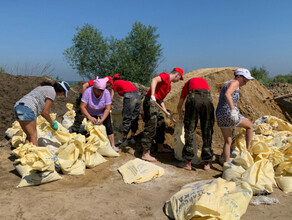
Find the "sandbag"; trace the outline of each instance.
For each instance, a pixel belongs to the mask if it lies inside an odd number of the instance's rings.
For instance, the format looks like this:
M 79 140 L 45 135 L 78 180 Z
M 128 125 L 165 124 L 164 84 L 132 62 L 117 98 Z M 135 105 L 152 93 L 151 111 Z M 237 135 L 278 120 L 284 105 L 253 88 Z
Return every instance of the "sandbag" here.
M 196 182 L 183 186 L 180 191 L 173 195 L 165 205 L 165 212 L 168 217 L 181 220 L 184 219 L 232 219 L 239 219 L 245 213 L 252 195 L 252 191 L 249 185 L 245 183 L 242 183 L 237 185 L 233 182 L 229 182 L 220 178 L 210 180 L 205 180 Z
M 7 129 L 5 132 L 5 134 L 8 138 L 12 138 L 14 135 L 18 135 L 18 132 L 22 131 L 22 129 L 18 121 L 15 121 L 12 123 L 12 127 Z
M 161 176 L 164 175 L 164 169 L 154 164 L 147 161 L 142 160 L 138 158 L 135 159 L 130 161 L 118 168 L 118 170 L 122 175 L 124 182 L 128 184 L 135 183 L 141 183 L 149 181 L 153 179 Z
M 272 163 L 268 160 L 263 158 L 262 160 L 256 162 L 250 167 L 242 174 L 242 181 L 244 181 L 248 183 L 252 188 L 253 192 L 253 194 L 261 194 L 272 193 L 273 191 L 273 184 L 276 184 L 274 178 L 274 172 Z
M 245 171 L 245 170 L 242 166 L 238 165 L 236 165 L 232 162 L 229 161 L 224 163 L 223 168 L 222 178 L 228 181 L 232 181 L 237 182 L 239 180 L 241 180 L 241 176 Z
M 184 161 L 184 158 L 182 157 L 182 153 L 185 143 L 185 138 L 184 125 L 183 121 L 180 120 L 176 125 L 175 127 L 174 134 L 174 145 L 173 147 L 174 151 L 174 155 L 177 160 Z M 200 157 L 201 153 L 198 149 L 194 149 L 194 153 L 195 157 L 193 158 L 191 162 L 194 164 L 199 164 L 200 162 Z
M 32 170 L 28 165 L 23 165 L 19 164 L 15 166 L 15 167 L 18 172 L 22 177 L 22 178 L 18 186 L 16 187 L 23 187 L 28 186 L 39 185 L 50 182 L 58 180 L 62 178 L 55 170 L 51 171 L 45 171 L 41 172 L 36 170 Z
M 232 163 L 237 164 L 235 165 L 241 166 L 245 169 L 246 169 L 255 163 L 254 162 L 254 161 L 252 157 L 248 151 L 246 150 L 242 150 L 232 161 Z
M 111 146 L 106 133 L 106 129 L 104 125 L 92 125 L 91 121 L 90 123 L 88 123 L 87 122 L 86 129 L 90 134 L 90 136 L 85 140 L 90 143 L 97 146 L 97 152 L 103 156 L 114 157 L 120 156 L 116 151 L 115 152 Z
M 77 147 L 74 142 L 74 141 L 71 140 L 60 147 L 56 153 L 55 153 L 57 157 L 60 164 L 61 169 L 64 174 L 75 175 L 83 175 L 85 172 L 85 164 L 83 160 L 82 159 L 84 150 L 80 149 L 80 145 L 77 144 Z
M 85 144 L 85 162 L 86 167 L 91 168 L 92 168 L 98 165 L 107 161 L 107 160 L 100 155 L 97 151 L 97 146 L 96 146 L 92 144 Z
M 73 125 L 76 114 L 73 108 L 73 104 L 69 103 L 67 103 L 66 106 L 68 110 L 63 116 L 62 125 L 64 127 L 68 129 Z
M 279 187 L 283 192 L 288 193 L 292 192 L 292 175 L 288 176 L 284 176 L 280 175 L 282 176 L 276 176 L 275 179 Z

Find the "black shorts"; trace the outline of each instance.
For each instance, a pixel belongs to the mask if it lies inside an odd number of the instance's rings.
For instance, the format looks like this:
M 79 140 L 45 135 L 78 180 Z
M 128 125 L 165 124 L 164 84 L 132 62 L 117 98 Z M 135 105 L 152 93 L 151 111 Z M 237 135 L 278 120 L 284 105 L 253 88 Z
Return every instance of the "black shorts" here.
M 109 112 L 109 114 L 105 120 L 104 119 L 103 125 L 104 125 L 106 129 L 107 135 L 109 135 L 113 134 L 113 131 L 111 121 L 111 115 Z M 90 115 L 93 117 L 97 119 L 101 119 L 102 117 L 103 116 L 98 116 Z

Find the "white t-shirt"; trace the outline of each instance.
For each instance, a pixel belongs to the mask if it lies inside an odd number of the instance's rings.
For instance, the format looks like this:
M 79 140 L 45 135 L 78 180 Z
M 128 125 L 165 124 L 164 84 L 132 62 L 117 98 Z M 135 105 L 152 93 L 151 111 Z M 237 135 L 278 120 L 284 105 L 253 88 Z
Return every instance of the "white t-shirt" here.
M 45 104 L 46 99 L 48 98 L 54 101 L 56 94 L 54 87 L 50 86 L 39 86 L 23 97 L 18 101 L 16 102 L 15 106 L 19 104 L 19 103 L 23 103 L 26 106 L 30 108 L 34 112 L 36 116 L 40 115 L 43 111 Z

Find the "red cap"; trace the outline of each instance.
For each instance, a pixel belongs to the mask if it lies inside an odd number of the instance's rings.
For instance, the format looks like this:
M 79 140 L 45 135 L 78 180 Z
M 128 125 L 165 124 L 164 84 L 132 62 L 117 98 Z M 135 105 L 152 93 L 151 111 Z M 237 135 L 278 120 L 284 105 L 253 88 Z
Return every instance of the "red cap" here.
M 175 71 L 181 74 L 181 79 L 179 80 L 183 80 L 183 70 L 181 68 L 177 67 L 176 67 L 172 70 Z
M 112 84 L 113 84 L 113 80 L 111 76 L 106 76 L 103 78 L 108 78 L 108 82 Z
M 113 78 L 115 79 L 116 78 L 120 78 L 120 74 L 118 73 L 116 73 Z

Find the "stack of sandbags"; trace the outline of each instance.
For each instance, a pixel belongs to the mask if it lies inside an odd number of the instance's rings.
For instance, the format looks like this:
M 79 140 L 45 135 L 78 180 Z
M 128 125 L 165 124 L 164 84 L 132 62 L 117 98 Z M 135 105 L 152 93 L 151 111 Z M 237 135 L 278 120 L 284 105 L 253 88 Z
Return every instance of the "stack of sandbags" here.
M 264 194 L 273 192 L 273 184 L 278 185 L 285 193 L 292 192 L 292 125 L 274 116 L 264 116 L 254 121 L 254 135 L 250 149 L 246 150 L 245 133 L 244 129 L 241 130 L 234 141 L 235 153 L 237 154 L 236 158 L 232 160 L 232 162 L 225 163 L 223 169 L 223 178 L 234 181 L 245 181 L 251 185 L 254 194 Z

